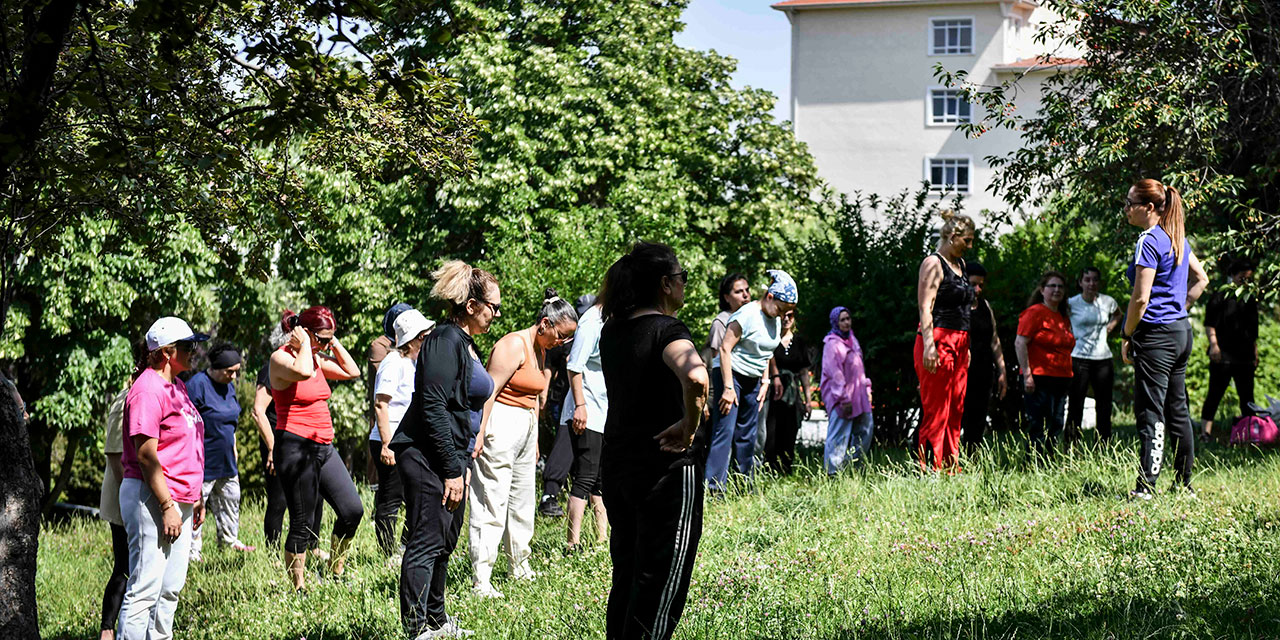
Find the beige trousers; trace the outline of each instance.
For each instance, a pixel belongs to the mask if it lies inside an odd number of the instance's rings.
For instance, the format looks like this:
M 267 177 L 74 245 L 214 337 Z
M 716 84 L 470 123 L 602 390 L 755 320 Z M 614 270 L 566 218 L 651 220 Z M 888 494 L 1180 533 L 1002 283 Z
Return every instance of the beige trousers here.
M 470 497 L 469 551 L 474 571 L 474 586 L 489 586 L 500 545 L 506 546 L 512 576 L 516 578 L 532 578 L 534 573 L 529 563 L 531 540 L 533 536 L 536 505 L 537 418 L 535 410 L 518 408 L 495 402 L 487 426 L 482 454 L 474 460 Z

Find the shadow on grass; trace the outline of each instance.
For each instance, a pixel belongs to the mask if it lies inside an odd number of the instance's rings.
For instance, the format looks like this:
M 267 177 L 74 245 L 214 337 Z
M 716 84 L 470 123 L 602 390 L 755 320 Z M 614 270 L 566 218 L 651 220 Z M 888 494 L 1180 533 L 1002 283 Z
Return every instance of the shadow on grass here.
M 1161 601 L 1150 599 L 1100 600 L 1093 593 L 1073 592 L 1058 594 L 1049 600 L 1030 604 L 1026 609 L 1003 612 L 995 615 L 945 616 L 914 622 L 896 623 L 891 619 L 868 618 L 851 627 L 817 634 L 784 633 L 754 636 L 759 639 L 798 638 L 829 640 L 933 638 L 946 639 L 996 639 L 1049 638 L 1104 639 L 1202 637 L 1280 640 L 1280 602 L 1273 597 L 1280 589 L 1280 576 L 1239 578 L 1206 597 Z

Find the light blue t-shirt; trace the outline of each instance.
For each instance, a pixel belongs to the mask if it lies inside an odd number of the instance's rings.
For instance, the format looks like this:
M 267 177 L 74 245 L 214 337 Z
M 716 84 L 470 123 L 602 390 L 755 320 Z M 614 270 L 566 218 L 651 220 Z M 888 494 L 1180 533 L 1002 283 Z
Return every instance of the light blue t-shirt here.
M 594 432 L 603 433 L 608 410 L 608 398 L 601 366 L 599 343 L 601 331 L 604 325 L 600 307 L 594 305 L 581 316 L 568 359 L 566 367 L 567 371 L 581 374 L 587 415 L 586 429 Z M 576 405 L 571 387 L 566 395 L 560 417 L 560 424 L 565 424 L 572 420 Z
M 743 306 L 730 316 L 728 324 L 737 322 L 742 330 L 741 339 L 735 344 L 732 354 L 732 364 L 733 372 L 748 377 L 763 377 L 774 351 L 780 343 L 781 321 L 778 317 L 770 318 L 764 314 L 759 301 L 753 301 Z M 721 366 L 720 359 L 717 355 L 713 360 L 713 369 Z

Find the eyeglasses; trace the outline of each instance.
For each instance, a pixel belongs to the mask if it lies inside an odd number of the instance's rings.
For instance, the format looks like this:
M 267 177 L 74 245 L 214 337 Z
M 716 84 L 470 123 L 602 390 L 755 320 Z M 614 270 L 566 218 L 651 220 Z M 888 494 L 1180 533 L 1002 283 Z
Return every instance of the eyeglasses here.
M 493 303 L 486 300 L 482 298 L 471 298 L 490 307 L 493 313 L 496 315 L 500 314 L 501 303 Z
M 195 345 L 194 341 L 183 340 L 175 343 L 177 349 L 186 353 L 195 353 Z
M 1124 208 L 1127 209 L 1132 207 L 1141 206 L 1147 203 L 1142 202 L 1136 202 L 1126 198 L 1125 201 Z
M 573 334 L 566 336 L 562 335 L 558 329 L 553 326 L 552 329 L 556 338 L 555 345 L 563 345 L 572 342 L 574 337 Z
M 333 339 L 333 336 L 325 337 L 317 336 L 313 334 L 314 339 L 322 346 L 328 346 Z
M 682 284 L 687 284 L 688 276 L 687 270 L 683 270 L 674 274 L 670 274 L 666 277 L 668 277 L 679 280 Z
M 785 313 L 783 317 L 789 319 L 794 319 L 795 317 L 795 312 L 793 311 Z

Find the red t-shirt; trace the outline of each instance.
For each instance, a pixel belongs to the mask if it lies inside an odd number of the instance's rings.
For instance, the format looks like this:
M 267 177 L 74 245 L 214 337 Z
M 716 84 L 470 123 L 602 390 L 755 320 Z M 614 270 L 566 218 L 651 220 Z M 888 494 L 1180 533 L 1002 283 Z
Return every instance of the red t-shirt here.
M 311 378 L 293 384 L 283 390 L 271 389 L 278 417 L 276 428 L 324 444 L 331 443 L 335 435 L 327 402 L 331 394 L 331 390 L 324 376 L 319 359 L 313 355 L 315 371 Z M 287 345 L 281 348 L 289 353 L 294 354 L 293 350 Z
M 1061 314 L 1048 308 L 1043 304 L 1035 304 L 1021 312 L 1016 335 L 1028 338 L 1028 360 L 1032 375 L 1072 378 L 1072 359 L 1071 354 L 1076 341 L 1067 319 Z

